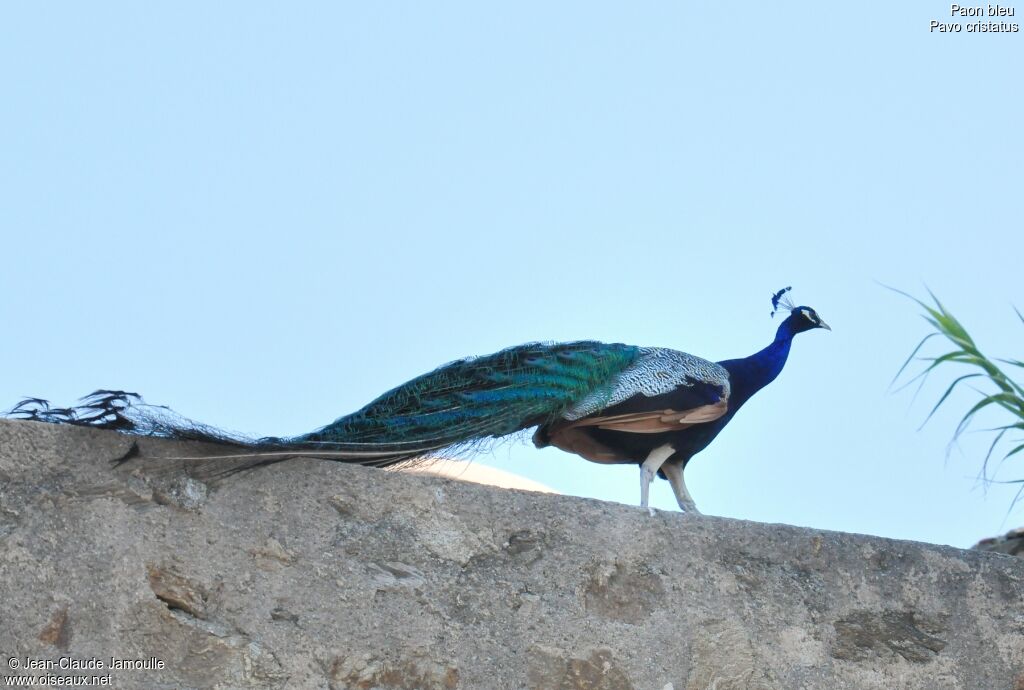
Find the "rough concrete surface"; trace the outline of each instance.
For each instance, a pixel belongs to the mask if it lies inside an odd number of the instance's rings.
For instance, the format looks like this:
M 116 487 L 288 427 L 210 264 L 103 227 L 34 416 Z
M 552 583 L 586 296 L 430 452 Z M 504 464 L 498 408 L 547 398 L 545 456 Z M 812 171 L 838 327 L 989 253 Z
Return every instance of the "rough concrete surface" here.
M 977 550 L 999 552 L 1024 558 L 1024 528 L 1016 528 L 1003 535 L 984 539 L 975 544 L 972 548 Z
M 543 689 L 660 690 L 947 688 L 1022 690 L 1024 684 L 1024 560 L 1000 554 L 710 517 L 691 517 L 590 500 L 491 488 L 456 481 L 300 459 L 208 484 L 160 470 L 160 457 L 203 452 L 195 445 L 145 440 L 141 457 L 114 468 L 109 461 L 127 450 L 132 439 L 110 432 L 4 420 L 0 426 L 0 675 L 15 676 L 10 663 L 57 666 L 28 675 L 105 674 L 119 688 Z M 58 666 L 97 662 L 108 667 L 98 671 L 61 671 Z M 110 670 L 111 659 L 164 668 Z

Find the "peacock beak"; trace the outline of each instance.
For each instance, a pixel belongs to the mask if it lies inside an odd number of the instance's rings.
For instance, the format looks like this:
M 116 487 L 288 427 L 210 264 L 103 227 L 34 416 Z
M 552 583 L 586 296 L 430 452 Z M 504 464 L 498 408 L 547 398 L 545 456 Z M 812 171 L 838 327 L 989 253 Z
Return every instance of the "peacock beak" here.
M 819 319 L 818 327 L 831 331 L 832 330 L 830 326 L 822 320 Z

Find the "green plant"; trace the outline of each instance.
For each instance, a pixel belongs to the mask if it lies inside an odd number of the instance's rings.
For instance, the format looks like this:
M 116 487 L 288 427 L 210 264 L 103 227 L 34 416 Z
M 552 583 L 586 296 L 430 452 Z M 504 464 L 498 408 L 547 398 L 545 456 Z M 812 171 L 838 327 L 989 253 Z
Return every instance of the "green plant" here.
M 985 379 L 996 389 L 990 393 L 969 385 L 981 397 L 963 416 L 953 435 L 953 443 L 965 432 L 978 413 L 993 406 L 1005 410 L 1013 422 L 987 430 L 995 434 L 982 464 L 981 477 L 989 482 L 989 460 L 1008 432 L 1024 430 L 1024 388 L 1006 373 L 999 364 L 1024 368 L 1024 361 L 1009 359 L 991 359 L 983 354 L 967 331 L 929 289 L 929 294 L 935 304 L 931 306 L 907 293 L 894 290 L 916 302 L 925 310 L 924 318 L 935 330 L 920 342 L 900 369 L 893 381 L 897 380 L 915 358 L 929 364 L 906 385 L 920 379 L 921 385 L 938 367 L 956 363 L 967 365 L 975 370 L 953 380 L 931 410 L 922 425 L 928 421 L 956 389 L 970 379 Z M 937 336 L 944 337 L 954 348 L 938 357 L 917 357 L 926 342 Z M 1003 456 L 1003 460 L 1024 451 L 1024 440 L 1019 439 Z M 1019 499 L 1024 491 L 1024 478 L 1007 482 L 1023 484 L 1013 503 Z M 1024 324 L 1024 315 L 1015 308 L 1018 317 Z

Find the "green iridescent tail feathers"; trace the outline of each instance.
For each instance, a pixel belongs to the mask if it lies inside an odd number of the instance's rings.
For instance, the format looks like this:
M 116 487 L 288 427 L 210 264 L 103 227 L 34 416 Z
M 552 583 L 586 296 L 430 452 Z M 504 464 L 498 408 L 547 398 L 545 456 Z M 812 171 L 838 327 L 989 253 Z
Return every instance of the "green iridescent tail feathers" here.
M 583 398 L 612 394 L 615 378 L 641 355 L 635 346 L 584 341 L 555 344 L 533 343 L 509 348 L 493 354 L 454 361 L 390 390 L 361 409 L 312 432 L 298 436 L 250 438 L 186 419 L 165 407 L 146 404 L 138 394 L 103 389 L 83 398 L 78 407 L 56 408 L 41 398 L 25 399 L 9 412 L 10 417 L 45 422 L 115 430 L 129 435 L 209 442 L 233 448 L 223 456 L 225 474 L 302 455 L 347 462 L 382 466 L 477 449 L 488 441 L 554 420 Z

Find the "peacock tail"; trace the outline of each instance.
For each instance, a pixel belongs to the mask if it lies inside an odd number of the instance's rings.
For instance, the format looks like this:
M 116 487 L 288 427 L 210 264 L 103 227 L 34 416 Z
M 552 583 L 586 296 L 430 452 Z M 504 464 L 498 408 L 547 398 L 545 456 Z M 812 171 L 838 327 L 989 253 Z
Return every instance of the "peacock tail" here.
M 165 407 L 146 404 L 137 394 L 110 390 L 95 391 L 74 408 L 52 408 L 47 401 L 36 398 L 26 399 L 11 411 L 12 416 L 31 420 L 117 430 L 132 435 L 207 442 L 236 447 L 234 463 L 221 464 L 225 474 L 302 455 L 383 466 L 460 451 L 476 450 L 487 441 L 557 419 L 580 400 L 607 400 L 614 395 L 617 376 L 641 357 L 642 347 L 581 341 L 555 344 L 532 343 L 508 348 L 494 354 L 457 360 L 392 389 L 359 410 L 310 433 L 292 437 L 250 437 L 209 426 L 179 415 Z
M 292 443 L 321 447 L 391 444 L 431 450 L 471 444 L 476 441 L 503 436 L 554 420 L 586 396 L 612 397 L 617 376 L 639 358 L 642 348 L 627 345 L 583 341 L 557 344 L 534 343 L 508 348 L 494 354 L 457 360 L 407 382 L 385 393 L 361 409 L 311 433 L 288 439 Z

